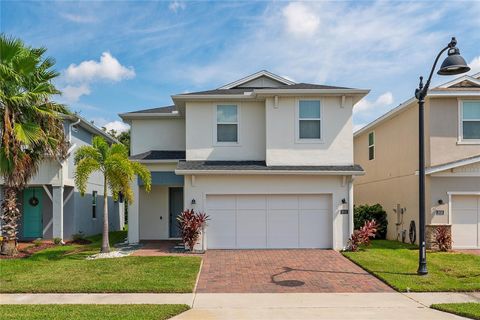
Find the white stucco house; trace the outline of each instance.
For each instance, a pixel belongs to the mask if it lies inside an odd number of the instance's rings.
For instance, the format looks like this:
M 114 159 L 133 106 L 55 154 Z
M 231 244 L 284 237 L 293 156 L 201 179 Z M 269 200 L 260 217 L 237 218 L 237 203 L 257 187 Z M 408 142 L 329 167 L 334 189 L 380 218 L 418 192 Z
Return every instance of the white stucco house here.
M 207 212 L 210 218 L 199 245 L 204 249 L 283 248 L 344 248 L 353 229 L 353 178 L 365 173 L 360 166 L 354 164 L 353 153 L 352 111 L 355 104 L 370 92 L 366 90 L 294 82 L 266 71 L 261 71 L 213 90 L 175 95 L 171 96 L 174 105 L 120 114 L 121 118 L 131 125 L 131 153 L 133 159 L 146 165 L 152 173 L 152 191 L 146 194 L 141 180 L 134 184 L 135 200 L 129 209 L 129 241 L 133 243 L 143 240 L 179 238 L 176 217 L 184 208 Z

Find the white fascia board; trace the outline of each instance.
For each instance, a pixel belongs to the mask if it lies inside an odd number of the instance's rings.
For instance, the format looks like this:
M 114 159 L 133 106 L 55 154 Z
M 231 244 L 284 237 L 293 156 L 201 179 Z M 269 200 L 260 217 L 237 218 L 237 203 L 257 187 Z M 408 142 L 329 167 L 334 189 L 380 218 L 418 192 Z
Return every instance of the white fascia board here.
M 339 95 L 337 96 L 346 95 L 358 94 L 361 95 L 366 95 L 371 91 L 364 89 L 278 89 L 273 88 L 269 89 L 254 89 L 254 92 L 258 95 L 288 95 L 309 94 L 332 95 Z
M 226 99 L 230 100 L 249 99 L 254 99 L 256 95 L 252 94 L 198 94 L 192 95 L 194 94 L 190 95 L 175 95 L 171 96 L 173 100 L 183 101 L 198 100 L 209 100 Z
M 431 90 L 433 91 L 429 91 L 427 97 L 480 97 L 480 90 L 475 91 L 473 90 L 469 91 L 465 90 L 459 90 L 457 91 L 453 90 L 445 91 L 441 91 Z
M 340 175 L 344 176 L 351 175 L 355 175 L 357 176 L 366 174 L 365 171 L 314 171 L 292 170 L 179 170 L 175 170 L 175 174 L 180 175 L 246 175 L 244 174 L 252 175 L 326 175 L 330 176 L 335 175 Z
M 355 137 L 367 131 L 370 131 L 373 127 L 386 120 L 393 117 L 394 116 L 399 113 L 404 109 L 417 100 L 417 99 L 413 97 L 394 108 L 370 123 L 357 131 L 354 133 L 354 137 Z
M 77 115 L 65 115 L 64 118 L 74 121 L 80 120 L 80 123 L 78 124 L 88 131 L 93 134 L 96 134 L 102 136 L 112 143 L 120 143 L 119 141 L 107 133 L 102 130 L 102 129 L 91 123 L 85 119 Z
M 428 168 L 425 171 L 426 174 L 431 174 L 443 171 L 452 169 L 463 166 L 468 165 L 475 163 L 480 162 L 480 155 L 479 157 L 475 157 L 467 159 L 461 160 L 455 162 Z
M 274 74 L 265 70 L 263 70 L 243 78 L 227 84 L 217 89 L 230 89 L 232 88 L 248 82 L 263 76 L 267 77 L 287 85 L 295 84 L 296 83 L 287 79 Z

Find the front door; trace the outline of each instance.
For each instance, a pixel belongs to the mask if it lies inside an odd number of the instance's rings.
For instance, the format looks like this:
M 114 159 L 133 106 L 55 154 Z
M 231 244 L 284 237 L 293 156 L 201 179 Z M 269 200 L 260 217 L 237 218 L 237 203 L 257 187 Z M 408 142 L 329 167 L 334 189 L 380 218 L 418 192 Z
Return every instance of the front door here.
M 179 187 L 169 188 L 169 218 L 170 223 L 169 224 L 169 228 L 170 238 L 180 238 L 181 235 L 177 220 L 178 215 L 180 215 L 183 210 L 183 188 Z
M 43 237 L 42 204 L 42 193 L 40 188 L 26 188 L 23 193 L 23 238 L 39 238 Z

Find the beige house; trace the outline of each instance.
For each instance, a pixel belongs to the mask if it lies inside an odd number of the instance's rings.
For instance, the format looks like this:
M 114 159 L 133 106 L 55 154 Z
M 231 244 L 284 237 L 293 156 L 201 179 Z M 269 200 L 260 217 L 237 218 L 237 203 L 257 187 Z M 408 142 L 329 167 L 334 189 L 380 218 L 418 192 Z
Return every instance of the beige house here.
M 176 216 L 185 208 L 206 212 L 210 218 L 199 245 L 204 249 L 213 248 L 241 249 L 246 248 L 344 248 L 353 227 L 353 198 L 352 177 L 363 174 L 362 168 L 353 162 L 352 110 L 354 105 L 369 92 L 365 90 L 294 82 L 266 71 L 261 71 L 216 89 L 172 96 L 174 105 L 120 114 L 121 118 L 131 125 L 131 158 L 147 165 L 152 174 L 153 185 L 151 193 L 146 193 L 140 180 L 134 186 L 136 200 L 129 209 L 129 241 L 179 238 Z
M 425 107 L 426 143 L 426 174 L 427 242 L 435 226 L 446 225 L 451 228 L 454 248 L 480 248 L 480 73 L 472 76 L 466 75 L 434 88 L 429 91 Z M 358 131 L 354 135 L 354 160 L 364 168 L 366 175 L 355 178 L 355 205 L 380 203 L 388 213 L 388 238 L 409 241 L 410 233 L 418 233 L 418 107 L 416 98 L 412 98 L 392 110 Z

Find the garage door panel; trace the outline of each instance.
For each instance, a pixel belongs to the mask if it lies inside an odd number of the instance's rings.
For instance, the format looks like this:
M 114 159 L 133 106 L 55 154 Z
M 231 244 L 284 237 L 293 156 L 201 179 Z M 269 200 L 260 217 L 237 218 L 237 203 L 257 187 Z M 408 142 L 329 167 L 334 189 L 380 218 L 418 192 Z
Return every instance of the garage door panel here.
M 238 210 L 237 215 L 237 225 L 236 229 L 237 235 L 237 248 L 266 248 L 266 214 L 265 210 Z
M 297 248 L 299 244 L 298 243 L 298 214 L 289 210 L 274 210 L 268 212 L 267 243 L 269 248 Z
M 332 230 L 330 220 L 327 215 L 330 213 L 326 210 L 319 211 L 307 210 L 301 210 L 299 214 L 299 246 L 305 248 L 332 248 Z
M 267 198 L 268 204 L 268 208 L 273 210 L 280 209 L 295 209 L 295 211 L 298 207 L 298 196 L 296 195 L 269 195 Z
M 480 248 L 480 196 L 454 196 L 452 200 L 452 239 L 454 248 Z
M 208 213 L 210 219 L 207 223 L 208 232 L 207 239 L 208 243 L 208 247 L 213 248 L 235 248 L 236 244 L 235 215 L 235 210 L 209 210 Z
M 236 201 L 235 196 L 225 195 L 217 195 L 213 196 L 208 196 L 207 207 L 209 209 L 233 209 L 233 211 L 236 207 Z
M 237 209 L 261 209 L 265 210 L 266 208 L 266 196 L 264 195 L 239 195 L 241 196 L 237 196 Z
M 299 201 L 298 208 L 301 209 L 323 210 L 326 210 L 330 208 L 330 200 L 329 202 L 330 197 L 327 195 L 304 195 L 299 197 Z
M 476 196 L 455 196 L 452 205 L 452 209 L 460 209 L 458 210 L 466 209 L 475 210 L 476 212 L 478 205 L 478 197 Z

